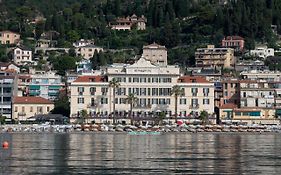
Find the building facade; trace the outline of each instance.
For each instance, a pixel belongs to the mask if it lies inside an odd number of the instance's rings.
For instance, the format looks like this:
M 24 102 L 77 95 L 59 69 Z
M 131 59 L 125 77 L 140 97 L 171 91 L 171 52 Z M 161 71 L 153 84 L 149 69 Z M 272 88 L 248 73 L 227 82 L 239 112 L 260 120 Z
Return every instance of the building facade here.
M 12 118 L 17 121 L 24 121 L 31 117 L 35 116 L 39 114 L 49 114 L 54 107 L 54 103 L 53 102 L 48 100 L 41 97 L 15 97 L 13 98 L 12 111 Z
M 109 81 L 111 81 L 114 77 L 120 84 L 115 93 L 115 105 L 117 113 L 128 113 L 130 106 L 126 101 L 127 95 L 133 93 L 137 97 L 137 101 L 133 108 L 133 115 L 146 114 L 148 115 L 152 113 L 163 112 L 170 116 L 174 115 L 175 111 L 175 99 L 171 93 L 173 86 L 178 85 L 184 89 L 184 94 L 178 100 L 178 116 L 186 116 L 190 114 L 198 114 L 204 110 L 211 114 L 214 112 L 214 85 L 201 77 L 181 77 L 179 67 L 175 66 L 158 66 L 151 64 L 151 62 L 142 57 L 135 63 L 131 65 L 112 65 L 107 67 L 106 76 L 80 76 L 70 85 L 71 93 L 71 116 L 73 117 L 78 116 L 80 111 L 84 109 L 93 115 L 99 114 L 104 115 L 109 115 L 113 113 L 113 90 L 109 86 Z
M 4 71 L 0 71 L 0 115 L 5 116 L 6 118 L 6 120 L 10 121 L 11 120 L 12 112 L 11 105 L 13 96 L 17 95 L 17 84 L 18 79 L 17 74 Z
M 17 65 L 22 65 L 31 63 L 33 62 L 32 59 L 32 50 L 25 47 L 19 46 L 17 46 L 13 51 L 13 59 L 14 63 L 19 64 Z
M 227 48 L 232 48 L 236 51 L 242 52 L 244 49 L 244 45 L 245 43 L 244 38 L 243 38 L 239 36 L 229 36 L 225 37 L 222 41 L 222 47 Z
M 96 45 L 86 45 L 84 46 L 83 46 L 75 48 L 76 54 L 78 56 L 80 56 L 84 58 L 85 59 L 89 59 L 93 57 L 95 52 L 99 52 L 98 53 L 103 51 L 103 48 L 95 46 Z
M 270 56 L 274 56 L 274 49 L 272 48 L 268 48 L 265 46 L 263 47 L 258 47 L 254 49 L 256 50 L 250 50 L 250 55 L 256 57 L 262 58 L 264 59 Z
M 215 48 L 214 45 L 208 45 L 207 48 L 198 48 L 195 53 L 196 66 L 199 67 L 218 67 L 229 68 L 233 68 L 235 64 L 234 49 L 230 48 Z
M 16 33 L 9 31 L 0 31 L 0 44 L 16 44 L 18 43 L 20 39 L 20 35 L 17 33 Z
M 63 84 L 61 76 L 55 74 L 55 72 L 42 72 L 38 71 L 34 74 L 31 74 L 30 77 L 30 81 L 27 85 L 27 94 L 30 96 L 39 96 L 45 98 L 45 99 L 54 100 L 58 97 L 59 92 L 64 86 L 64 82 Z
M 162 46 L 155 43 L 152 43 L 152 44 L 145 46 L 143 46 L 143 52 L 142 56 L 146 58 L 148 60 L 153 64 L 161 66 L 167 66 L 167 50 L 165 46 Z
M 133 27 L 136 27 L 137 30 L 144 30 L 146 29 L 146 25 L 147 19 L 142 15 L 141 17 L 137 17 L 134 13 L 131 17 L 121 18 L 117 18 L 116 21 L 109 23 L 109 27 L 110 26 L 112 30 L 132 30 Z

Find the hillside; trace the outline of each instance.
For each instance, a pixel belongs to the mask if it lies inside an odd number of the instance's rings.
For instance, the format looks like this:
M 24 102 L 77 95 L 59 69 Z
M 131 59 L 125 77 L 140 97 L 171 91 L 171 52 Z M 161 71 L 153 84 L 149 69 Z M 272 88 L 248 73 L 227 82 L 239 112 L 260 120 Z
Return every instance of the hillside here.
M 133 48 L 137 54 L 143 45 L 154 41 L 166 46 L 169 50 L 169 59 L 170 63 L 177 63 L 183 65 L 194 65 L 193 52 L 196 47 L 210 43 L 219 45 L 221 39 L 227 35 L 239 35 L 245 38 L 247 49 L 253 48 L 256 42 L 265 42 L 274 47 L 276 42 L 276 37 L 272 32 L 271 25 L 277 25 L 278 32 L 281 32 L 281 0 L 229 0 L 226 5 L 222 5 L 216 0 L 107 0 L 47 0 L 43 1 L 35 0 L 2 0 L 0 7 L 0 30 L 11 30 L 19 33 L 24 37 L 34 37 L 38 39 L 44 31 L 54 30 L 60 33 L 58 44 L 63 47 L 71 46 L 72 42 L 81 38 L 88 39 L 95 39 L 97 45 L 110 49 Z M 118 17 L 125 17 L 134 14 L 138 16 L 144 15 L 147 19 L 147 30 L 143 31 L 134 30 L 127 32 L 119 32 L 110 30 L 107 26 L 110 21 L 114 21 Z M 43 20 L 35 24 L 30 22 L 35 18 L 40 16 Z

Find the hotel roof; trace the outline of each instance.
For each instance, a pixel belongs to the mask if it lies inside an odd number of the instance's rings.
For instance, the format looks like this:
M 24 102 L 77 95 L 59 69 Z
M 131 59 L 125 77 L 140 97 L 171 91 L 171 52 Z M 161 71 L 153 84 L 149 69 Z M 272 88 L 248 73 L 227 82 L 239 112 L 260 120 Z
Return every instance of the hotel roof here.
M 205 77 L 199 76 L 183 76 L 181 77 L 180 77 L 178 82 L 183 83 L 211 83 L 204 78 Z
M 102 76 L 81 76 L 77 78 L 74 82 L 104 82 L 104 77 Z
M 44 98 L 40 97 L 32 97 L 28 96 L 26 97 L 14 97 L 13 102 L 15 104 L 53 104 L 53 102 Z

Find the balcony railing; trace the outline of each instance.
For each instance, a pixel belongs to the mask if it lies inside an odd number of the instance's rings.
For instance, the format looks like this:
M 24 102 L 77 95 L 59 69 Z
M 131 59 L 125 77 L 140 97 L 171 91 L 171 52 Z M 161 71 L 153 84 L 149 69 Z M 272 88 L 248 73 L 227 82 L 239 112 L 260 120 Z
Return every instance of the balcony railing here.
M 199 108 L 199 104 L 193 104 L 192 106 L 191 104 L 189 108 L 192 109 L 198 109 Z

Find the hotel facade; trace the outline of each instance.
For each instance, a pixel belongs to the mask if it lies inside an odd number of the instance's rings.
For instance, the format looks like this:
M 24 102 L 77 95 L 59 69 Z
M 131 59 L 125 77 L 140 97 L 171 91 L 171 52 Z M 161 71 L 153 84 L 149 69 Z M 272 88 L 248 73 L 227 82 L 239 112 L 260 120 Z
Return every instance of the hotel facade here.
M 173 86 L 177 85 L 181 87 L 184 92 L 182 96 L 178 97 L 178 111 L 177 109 L 178 116 L 187 116 L 191 114 L 199 115 L 201 111 L 205 110 L 210 114 L 214 114 L 214 84 L 206 80 L 205 78 L 196 76 L 182 76 L 180 73 L 180 69 L 178 66 L 162 65 L 156 65 L 151 63 L 148 59 L 142 57 L 132 65 L 118 64 L 114 64 L 106 68 L 105 73 L 99 76 L 81 76 L 71 83 L 70 88 L 71 94 L 70 98 L 71 110 L 71 117 L 78 117 L 80 112 L 83 110 L 87 110 L 87 112 L 93 116 L 100 115 L 109 115 L 113 113 L 113 88 L 109 88 L 109 83 L 112 79 L 116 79 L 119 82 L 120 86 L 115 89 L 115 113 L 122 114 L 127 114 L 130 109 L 130 105 L 128 104 L 126 99 L 129 94 L 133 93 L 138 98 L 133 108 L 133 115 L 165 112 L 166 115 L 171 116 L 175 114 L 175 104 L 176 102 L 172 90 Z

